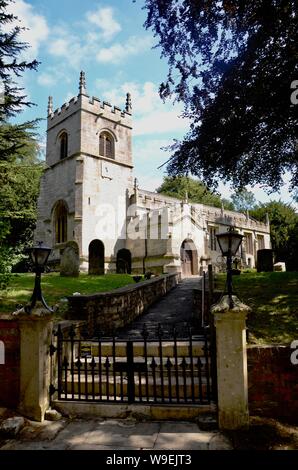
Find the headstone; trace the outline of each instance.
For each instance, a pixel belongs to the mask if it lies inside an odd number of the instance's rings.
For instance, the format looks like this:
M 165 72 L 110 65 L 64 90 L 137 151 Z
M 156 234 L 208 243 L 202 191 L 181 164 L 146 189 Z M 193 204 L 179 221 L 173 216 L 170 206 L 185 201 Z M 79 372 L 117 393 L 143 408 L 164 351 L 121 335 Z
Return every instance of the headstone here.
M 257 271 L 260 272 L 272 272 L 273 270 L 273 250 L 271 249 L 262 249 L 257 251 Z
M 77 243 L 73 241 L 67 243 L 63 252 L 61 256 L 60 271 L 60 276 L 71 277 L 75 277 L 79 276 L 79 249 Z
M 278 262 L 274 264 L 274 271 L 285 272 L 286 270 L 286 266 L 285 262 Z

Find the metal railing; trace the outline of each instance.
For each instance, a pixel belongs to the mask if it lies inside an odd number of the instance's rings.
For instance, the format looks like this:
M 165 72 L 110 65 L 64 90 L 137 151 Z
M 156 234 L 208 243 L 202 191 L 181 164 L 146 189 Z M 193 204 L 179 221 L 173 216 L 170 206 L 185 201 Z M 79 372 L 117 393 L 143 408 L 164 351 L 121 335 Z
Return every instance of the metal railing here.
M 51 394 L 57 392 L 59 400 L 138 403 L 163 404 L 209 404 L 214 400 L 216 393 L 212 386 L 212 371 L 210 345 L 210 339 L 206 331 L 204 335 L 194 335 L 190 326 L 187 337 L 179 337 L 177 330 L 173 329 L 172 339 L 164 339 L 162 325 L 158 325 L 155 339 L 148 339 L 148 332 L 145 325 L 142 332 L 142 339 L 128 339 L 106 338 L 99 335 L 95 338 L 89 339 L 78 338 L 73 328 L 66 337 L 58 326 L 56 347 L 58 370 L 58 378 L 56 388 L 52 385 Z

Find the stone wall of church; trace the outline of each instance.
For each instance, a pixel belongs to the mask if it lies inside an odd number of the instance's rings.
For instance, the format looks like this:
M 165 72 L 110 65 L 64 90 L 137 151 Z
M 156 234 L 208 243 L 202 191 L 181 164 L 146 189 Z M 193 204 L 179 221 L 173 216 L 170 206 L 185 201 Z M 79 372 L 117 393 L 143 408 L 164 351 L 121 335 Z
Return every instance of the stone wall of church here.
M 71 156 L 80 152 L 81 132 L 80 101 L 81 100 L 77 97 L 72 99 L 68 105 L 64 105 L 48 117 L 47 148 L 46 162 L 50 166 L 60 161 L 60 147 L 59 136 L 62 131 L 66 131 L 68 135 L 68 156 Z
M 105 267 L 106 271 L 115 272 L 116 268 L 115 262 L 118 250 L 126 247 L 126 213 L 128 197 L 128 185 L 132 186 L 132 173 L 130 168 L 115 162 L 108 162 L 99 158 L 85 157 L 84 162 L 83 207 L 83 215 L 84 221 L 82 235 L 82 255 L 84 262 L 81 269 L 87 269 L 89 243 L 93 240 L 97 239 L 103 241 L 105 248 Z
M 108 103 L 102 102 L 94 97 L 90 100 L 87 96 L 82 96 L 81 131 L 81 152 L 90 155 L 99 156 L 99 136 L 101 131 L 109 131 L 114 138 L 115 142 L 115 161 L 123 163 L 128 165 L 132 165 L 131 123 L 130 115 L 122 112 L 117 106 L 113 108 Z
M 55 244 L 55 233 L 53 208 L 59 200 L 63 200 L 66 204 L 68 208 L 68 239 L 74 239 L 75 223 L 76 195 L 76 184 L 77 162 L 75 158 L 70 158 L 60 162 L 59 165 L 55 165 L 46 170 L 41 180 L 40 194 L 38 201 L 38 218 L 35 236 L 35 240 L 42 240 L 52 248 Z M 52 257 L 55 255 L 53 252 Z

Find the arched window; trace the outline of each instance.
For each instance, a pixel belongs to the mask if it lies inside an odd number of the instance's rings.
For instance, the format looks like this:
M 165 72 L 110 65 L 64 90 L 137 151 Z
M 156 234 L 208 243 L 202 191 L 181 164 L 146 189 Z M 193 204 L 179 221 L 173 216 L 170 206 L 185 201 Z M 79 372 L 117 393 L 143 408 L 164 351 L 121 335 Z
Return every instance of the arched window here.
M 63 159 L 67 157 L 68 153 L 68 134 L 65 132 L 63 132 L 60 136 L 59 140 L 60 144 L 60 159 Z
M 113 137 L 108 133 L 106 132 L 102 132 L 99 137 L 99 151 L 100 155 L 101 155 L 108 158 L 115 158 L 115 154 L 114 141 Z
M 63 243 L 67 241 L 67 217 L 68 213 L 67 208 L 64 202 L 63 201 L 59 201 L 56 206 L 55 211 L 55 242 L 58 243 Z

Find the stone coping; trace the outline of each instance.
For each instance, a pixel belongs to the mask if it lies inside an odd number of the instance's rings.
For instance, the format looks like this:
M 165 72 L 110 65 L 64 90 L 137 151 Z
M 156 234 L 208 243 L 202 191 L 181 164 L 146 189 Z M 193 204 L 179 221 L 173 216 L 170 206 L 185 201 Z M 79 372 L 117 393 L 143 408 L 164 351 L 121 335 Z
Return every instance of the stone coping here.
M 90 300 L 105 296 L 105 297 L 121 295 L 127 293 L 129 293 L 150 285 L 160 282 L 160 281 L 169 279 L 180 275 L 176 274 L 164 274 L 166 275 L 161 275 L 148 280 L 142 281 L 134 284 L 130 284 L 126 286 L 114 289 L 115 290 L 109 291 L 100 292 L 93 294 L 85 294 L 74 296 L 74 295 L 65 297 L 72 300 L 76 299 L 90 299 Z

